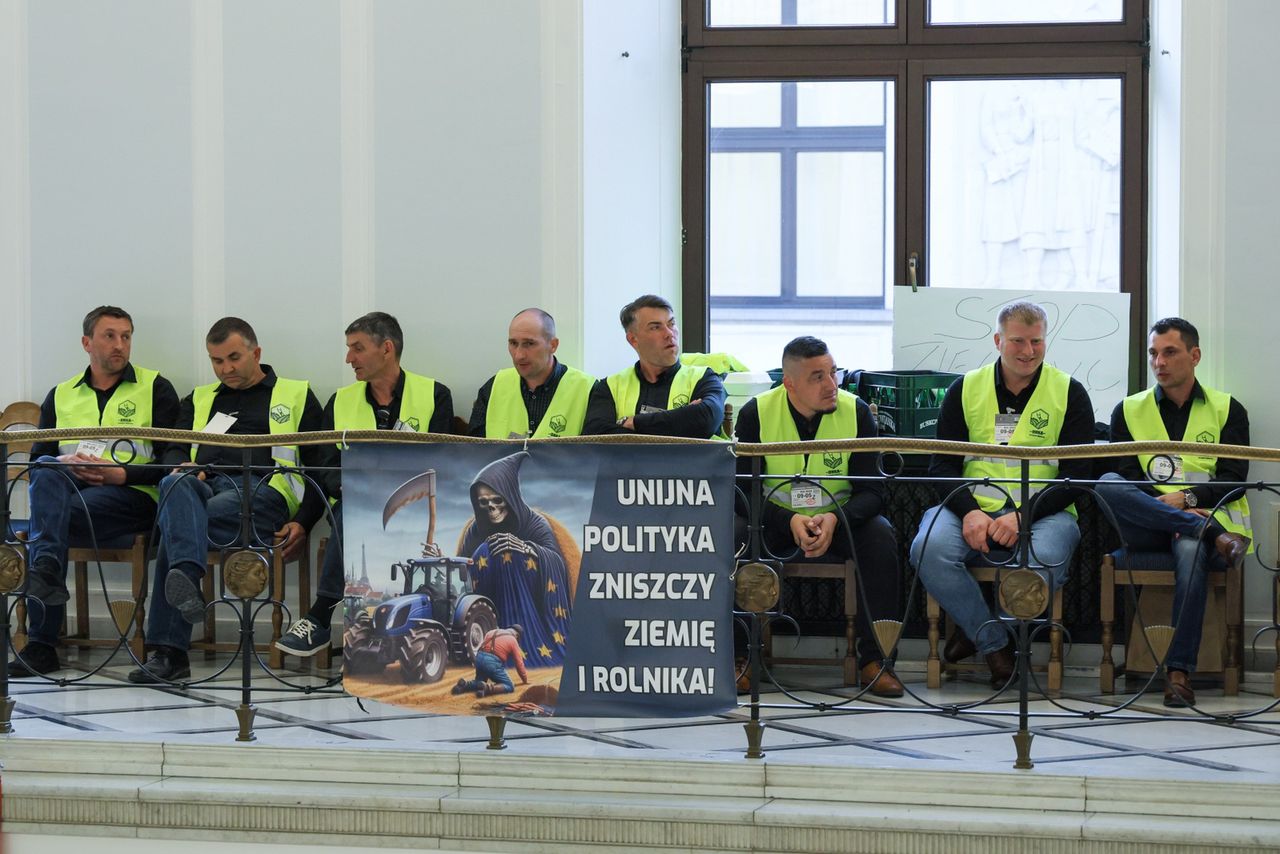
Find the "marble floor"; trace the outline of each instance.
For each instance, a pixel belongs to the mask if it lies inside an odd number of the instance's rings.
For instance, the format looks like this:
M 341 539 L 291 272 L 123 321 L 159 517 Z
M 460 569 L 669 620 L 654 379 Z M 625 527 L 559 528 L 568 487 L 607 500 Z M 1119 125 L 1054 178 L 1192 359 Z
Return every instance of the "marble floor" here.
M 1098 695 L 1096 675 L 1069 669 L 1060 698 L 1032 697 L 1029 707 L 1034 773 L 1280 783 L 1280 708 L 1270 695 L 1270 674 L 1256 674 L 1236 698 L 1202 688 L 1196 710 L 1166 710 L 1159 693 Z M 908 662 L 898 669 L 911 692 L 904 699 L 848 702 L 854 691 L 840 686 L 836 668 L 792 667 L 778 673 L 790 690 L 762 693 L 763 747 L 772 762 L 1011 772 L 1016 753 L 1012 735 L 1018 728 L 1018 697 L 1011 692 L 972 709 L 967 706 L 991 695 L 985 684 L 962 676 L 931 692 Z M 167 741 L 232 743 L 237 735 L 238 680 L 225 673 L 215 682 L 185 689 L 132 686 L 125 679 L 128 666 L 108 664 L 89 679 L 84 674 L 104 661 L 100 652 L 68 654 L 68 668 L 52 675 L 68 683 L 16 679 L 9 684 L 15 702 L 10 739 L 132 739 L 161 736 Z M 361 742 L 410 743 L 417 749 L 479 747 L 489 740 L 484 719 L 427 715 L 345 695 L 339 686 L 323 687 L 328 673 L 280 671 L 288 686 L 262 670 L 254 678 L 255 732 L 260 745 L 303 747 Z M 619 756 L 660 759 L 682 756 L 745 762 L 747 707 L 720 715 L 678 720 L 529 717 L 508 719 L 506 743 L 512 752 L 576 757 Z M 227 660 L 196 657 L 192 661 L 197 679 L 225 666 Z M 847 707 L 822 711 L 814 706 L 842 703 Z

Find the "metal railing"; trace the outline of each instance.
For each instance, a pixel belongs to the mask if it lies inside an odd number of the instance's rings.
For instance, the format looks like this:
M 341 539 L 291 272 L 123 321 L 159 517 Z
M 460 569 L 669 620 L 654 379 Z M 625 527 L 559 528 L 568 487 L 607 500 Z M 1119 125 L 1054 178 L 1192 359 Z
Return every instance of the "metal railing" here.
M 739 475 L 737 491 L 746 512 L 747 539 L 739 548 L 735 574 L 740 590 L 754 586 L 757 596 L 740 596 L 736 622 L 747 636 L 749 694 L 739 706 L 748 710 L 746 757 L 762 757 L 763 709 L 808 709 L 826 712 L 884 712 L 955 716 L 960 714 L 1017 717 L 1015 768 L 1031 768 L 1030 700 L 1045 698 L 1055 710 L 1037 716 L 1110 720 L 1153 719 L 1149 713 L 1136 714 L 1131 709 L 1162 673 L 1165 654 L 1142 622 L 1133 585 L 1127 585 L 1129 606 L 1155 666 L 1143 685 L 1110 708 L 1073 709 L 1066 704 L 1071 694 L 1046 689 L 1031 666 L 1031 643 L 1049 631 L 1061 631 L 1070 640 L 1070 628 L 1052 619 L 1053 573 L 1036 558 L 1031 529 L 1036 503 L 1062 489 L 1092 494 L 1102 519 L 1119 534 L 1121 529 L 1096 480 L 1032 479 L 1031 466 L 1035 460 L 1153 455 L 1158 459 L 1184 454 L 1278 462 L 1280 450 L 1194 443 L 1136 442 L 1107 445 L 1024 448 L 917 439 L 880 438 L 733 446 L 738 456 L 751 459 L 751 473 Z M 993 561 L 998 586 L 1015 575 L 1020 579 L 1023 603 L 1004 608 L 997 621 L 1016 646 L 1015 669 L 1009 680 L 978 699 L 945 703 L 924 695 L 912 681 L 903 682 L 909 702 L 890 705 L 862 702 L 872 685 L 844 689 L 841 702 L 807 701 L 791 688 L 765 657 L 763 637 L 770 625 L 794 621 L 781 607 L 779 597 L 759 597 L 760 582 L 772 573 L 775 592 L 783 563 L 792 556 L 769 553 L 763 535 L 763 510 L 776 486 L 767 487 L 762 461 L 766 455 L 824 452 L 877 453 L 879 473 L 876 477 L 806 477 L 831 498 L 830 483 L 873 481 L 938 486 L 953 493 L 980 483 L 1008 495 L 1034 493 L 1019 516 L 1017 542 L 1001 559 Z M 239 692 L 237 740 L 253 740 L 254 693 L 340 694 L 341 671 L 313 674 L 270 667 L 254 644 L 257 619 L 268 606 L 294 618 L 270 565 L 277 547 L 254 534 L 252 490 L 265 488 L 266 476 L 286 469 L 251 465 L 251 449 L 280 444 L 490 442 L 466 437 L 364 431 L 238 436 L 129 428 L 87 428 L 0 433 L 0 442 L 40 442 L 89 438 L 192 442 L 242 448 L 243 464 L 213 471 L 238 480 L 242 523 L 236 540 L 211 546 L 221 555 L 225 590 L 210 605 L 232 611 L 240 634 L 236 650 L 209 675 L 158 686 Z M 26 542 L 16 536 L 11 517 L 13 492 L 36 462 L 11 460 L 10 445 L 0 444 L 0 455 L 5 459 L 8 488 L 0 492 L 0 521 L 6 536 L 0 548 L 0 654 L 9 659 L 16 604 L 24 602 L 29 612 L 44 605 L 25 594 Z M 906 472 L 903 454 L 978 455 L 1017 462 L 1018 477 L 940 480 Z M 859 606 L 876 627 L 874 639 L 888 669 L 897 662 L 907 620 L 924 594 L 918 579 L 911 582 L 902 614 L 873 614 L 859 578 Z M 114 619 L 118 640 L 105 659 L 76 677 L 30 677 L 63 686 L 120 688 L 120 681 L 97 679 L 108 664 L 143 664 L 129 647 L 128 622 Z M 1275 693 L 1280 694 L 1280 570 L 1254 553 L 1248 566 L 1272 574 L 1272 619 L 1253 635 L 1253 649 L 1265 634 L 1274 634 L 1278 657 Z M 564 441 L 610 444 L 698 443 L 652 437 L 610 436 L 525 441 L 525 445 Z M 1275 710 L 1280 699 L 1272 699 L 1254 708 L 1219 715 L 1192 708 L 1200 718 L 1230 725 Z M 1240 495 L 1269 493 L 1280 498 L 1280 484 L 1255 481 L 1216 485 L 1231 489 L 1218 508 Z M 0 733 L 13 731 L 9 675 L 0 669 Z M 501 747 L 504 717 L 490 716 L 490 747 Z M 1017 713 L 987 707 L 1011 692 L 1017 694 Z M 788 702 L 762 702 L 762 685 L 772 683 Z M 308 489 L 320 490 L 312 470 L 287 468 L 305 479 Z M 847 518 L 840 527 L 851 555 L 855 551 Z M 98 586 L 106 597 L 106 580 L 98 563 Z M 145 598 L 144 592 L 133 604 L 135 618 Z M 237 679 L 225 678 L 238 663 Z M 148 542 L 157 542 L 154 526 Z

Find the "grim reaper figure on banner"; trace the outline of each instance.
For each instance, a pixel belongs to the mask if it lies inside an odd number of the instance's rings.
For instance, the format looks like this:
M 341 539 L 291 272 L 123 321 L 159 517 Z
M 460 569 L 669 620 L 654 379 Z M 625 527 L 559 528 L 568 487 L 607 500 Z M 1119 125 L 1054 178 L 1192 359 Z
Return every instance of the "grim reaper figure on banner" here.
M 471 558 L 477 593 L 487 596 L 497 605 L 499 626 L 508 627 L 517 624 L 523 627 L 521 646 L 531 667 L 559 666 L 563 663 L 571 609 L 581 557 L 578 546 L 560 522 L 529 507 L 522 496 L 519 471 L 528 454 L 521 452 L 490 463 L 477 474 L 469 490 L 475 517 L 463 527 L 458 554 Z

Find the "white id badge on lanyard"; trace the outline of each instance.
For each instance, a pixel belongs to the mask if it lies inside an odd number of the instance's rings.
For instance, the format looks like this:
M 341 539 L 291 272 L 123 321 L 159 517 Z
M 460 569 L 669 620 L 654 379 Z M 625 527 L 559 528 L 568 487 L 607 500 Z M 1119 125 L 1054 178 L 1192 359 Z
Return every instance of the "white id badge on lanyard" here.
M 996 444 L 1008 444 L 1011 440 L 1016 429 L 1020 418 L 1020 414 L 997 414 L 995 417 L 994 431 Z
M 398 419 L 393 426 L 393 431 L 404 432 L 410 432 L 412 433 L 417 432 L 412 426 Z
M 811 509 L 819 507 L 823 504 L 821 487 L 817 484 L 802 482 L 794 482 L 791 486 L 790 494 L 791 500 L 792 510 Z
M 102 457 L 106 451 L 108 445 L 106 441 L 94 439 L 83 439 L 78 442 L 76 450 L 77 454 L 98 458 Z
M 221 412 L 217 412 L 212 416 L 204 427 L 200 432 L 205 432 L 213 434 L 223 434 L 227 433 L 237 420 L 234 416 Z

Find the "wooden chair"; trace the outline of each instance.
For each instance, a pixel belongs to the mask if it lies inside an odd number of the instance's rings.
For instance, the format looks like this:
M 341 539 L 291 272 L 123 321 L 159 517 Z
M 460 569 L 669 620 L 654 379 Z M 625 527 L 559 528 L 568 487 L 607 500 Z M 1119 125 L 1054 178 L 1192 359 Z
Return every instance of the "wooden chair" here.
M 284 654 L 274 644 L 283 634 L 283 607 L 277 603 L 283 601 L 286 589 L 287 565 L 297 565 L 299 610 L 296 616 L 305 614 L 311 605 L 310 557 L 309 539 L 305 534 L 298 557 L 286 562 L 278 550 L 273 551 L 271 557 L 272 589 L 278 602 L 272 605 L 272 633 L 268 642 L 254 644 L 258 653 L 267 652 L 269 665 L 273 670 L 282 667 Z M 229 652 L 240 649 L 240 641 L 218 641 L 217 636 L 217 607 L 206 610 L 202 638 L 191 643 L 191 649 L 205 651 L 208 656 L 218 651 Z M 225 589 L 221 573 L 223 553 L 213 549 L 207 555 L 207 568 L 203 578 L 203 593 L 206 603 L 220 597 Z
M 1122 550 L 1103 556 L 1101 567 L 1101 597 L 1102 655 L 1099 678 L 1101 693 L 1113 693 L 1116 669 L 1113 659 L 1116 585 L 1136 586 L 1163 593 L 1159 603 L 1149 602 L 1142 610 L 1148 620 L 1136 621 L 1129 615 L 1130 630 L 1127 637 L 1125 662 L 1119 672 L 1138 673 L 1142 668 L 1129 666 L 1138 658 L 1146 659 L 1146 673 L 1150 673 L 1165 656 L 1173 636 L 1173 627 L 1163 623 L 1172 618 L 1172 595 L 1175 579 L 1172 556 L 1166 552 L 1131 552 L 1126 562 Z M 1195 676 L 1220 674 L 1225 696 L 1237 696 L 1242 677 L 1243 645 L 1243 619 L 1242 570 L 1238 565 L 1222 571 L 1209 571 L 1204 641 L 1221 637 L 1222 643 L 1202 642 Z M 1214 607 L 1218 596 L 1223 596 L 1220 607 Z M 1145 627 L 1146 642 L 1139 633 Z
M 791 562 L 782 564 L 782 578 L 818 579 L 842 579 L 844 583 L 844 607 L 846 650 L 844 656 L 837 658 L 804 658 L 775 656 L 773 652 L 772 633 L 766 625 L 763 637 L 763 654 L 770 664 L 829 664 L 835 661 L 841 662 L 844 685 L 855 685 L 859 682 L 855 642 L 855 620 L 857 603 L 856 564 L 852 558 L 841 562 Z
M 944 662 L 939 653 L 939 642 L 946 633 L 942 620 L 942 611 L 939 603 L 933 596 L 926 593 L 926 610 L 929 646 L 926 684 L 930 689 L 940 688 L 943 673 L 947 671 L 985 671 L 987 665 L 980 661 L 967 661 L 954 664 Z M 1049 633 L 1050 657 L 1047 665 L 1037 665 L 1034 669 L 1038 672 L 1047 672 L 1047 690 L 1051 692 L 1061 691 L 1063 672 L 1061 623 L 1063 616 L 1063 589 L 1059 587 L 1054 590 L 1049 612 L 1053 623 Z M 978 582 L 996 582 L 1001 572 L 1009 572 L 1007 568 L 988 565 L 975 565 L 967 568 Z

